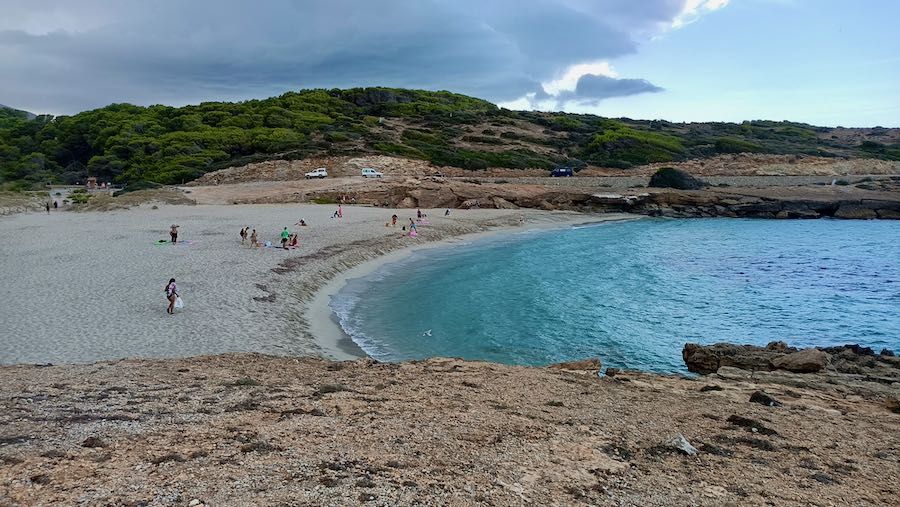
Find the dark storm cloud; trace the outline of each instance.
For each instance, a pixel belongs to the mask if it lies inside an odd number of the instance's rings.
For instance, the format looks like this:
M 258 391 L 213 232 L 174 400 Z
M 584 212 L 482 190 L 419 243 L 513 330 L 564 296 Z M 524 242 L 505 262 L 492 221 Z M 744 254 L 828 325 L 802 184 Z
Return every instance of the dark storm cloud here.
M 642 93 L 659 92 L 664 90 L 644 79 L 619 79 L 601 75 L 587 74 L 579 78 L 574 91 L 561 94 L 560 100 L 573 100 L 590 103 L 613 97 L 634 95 Z
M 37 1 L 1 3 L 7 19 L 0 21 L 0 99 L 15 106 L 58 113 L 69 113 L 114 102 L 181 104 L 206 100 L 230 100 L 269 96 L 304 87 L 395 86 L 458 91 L 497 101 L 511 100 L 529 93 L 544 94 L 540 83 L 551 79 L 571 64 L 613 58 L 635 52 L 637 42 L 648 33 L 656 33 L 679 13 L 684 1 L 654 0 L 635 2 L 620 0 L 501 0 L 490 2 L 467 0 L 272 1 L 248 2 L 213 0 L 141 2 L 132 1 Z M 618 85 L 591 79 L 575 95 L 594 99 L 656 88 L 643 80 L 619 80 Z

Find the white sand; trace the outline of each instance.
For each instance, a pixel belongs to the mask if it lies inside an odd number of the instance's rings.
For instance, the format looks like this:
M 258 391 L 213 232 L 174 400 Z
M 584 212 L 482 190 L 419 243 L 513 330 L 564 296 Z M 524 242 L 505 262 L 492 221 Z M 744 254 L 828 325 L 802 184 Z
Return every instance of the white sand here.
M 405 223 L 416 211 L 345 206 L 343 219 L 329 219 L 336 207 L 328 205 L 161 206 L 156 211 L 146 205 L 128 210 L 91 213 L 60 212 L 19 214 L 0 219 L 3 241 L 0 251 L 3 308 L 0 312 L 0 363 L 67 363 L 131 357 L 177 357 L 237 351 L 252 351 L 282 355 L 321 355 L 344 358 L 349 354 L 338 345 L 339 333 L 315 330 L 329 328 L 328 317 L 321 311 L 313 313 L 326 321 L 307 323 L 307 308 L 317 290 L 344 271 L 391 251 L 495 227 L 532 226 L 591 220 L 593 216 L 529 210 L 454 210 L 449 218 L 443 217 L 443 210 L 426 210 L 433 225 L 419 227 L 420 237 L 412 240 L 397 228 L 383 227 L 393 212 Z M 262 241 L 277 243 L 282 226 L 300 233 L 300 250 L 242 248 L 238 233 L 243 224 L 256 228 Z M 166 314 L 163 287 L 174 276 L 187 307 L 172 316 Z M 156 240 L 168 238 L 168 225 L 181 224 L 179 239 L 195 241 L 191 246 L 154 245 Z M 292 226 L 303 217 L 311 227 Z

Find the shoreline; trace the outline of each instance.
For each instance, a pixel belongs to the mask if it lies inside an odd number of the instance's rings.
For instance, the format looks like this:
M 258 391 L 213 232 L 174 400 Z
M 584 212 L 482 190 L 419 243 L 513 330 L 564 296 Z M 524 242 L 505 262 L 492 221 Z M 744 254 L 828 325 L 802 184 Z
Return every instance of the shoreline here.
M 571 220 L 547 223 L 535 222 L 512 226 L 501 226 L 482 231 L 449 236 L 445 238 L 399 249 L 361 263 L 337 274 L 316 290 L 304 312 L 304 318 L 308 324 L 308 330 L 314 338 L 321 349 L 329 355 L 325 357 L 335 360 L 353 360 L 370 356 L 345 331 L 341 325 L 338 317 L 330 306 L 331 299 L 344 288 L 349 281 L 367 276 L 386 265 L 404 260 L 415 252 L 437 248 L 442 248 L 482 240 L 500 235 L 536 231 L 549 231 L 571 227 L 584 227 L 596 224 L 645 219 L 646 216 L 621 213 L 610 213 L 606 214 L 594 214 L 593 220 L 586 220 L 581 216 L 573 216 Z
M 317 356 L 349 358 L 363 355 L 339 334 L 319 341 L 305 319 L 308 304 L 321 289 L 347 269 L 408 247 L 430 246 L 441 240 L 486 230 L 590 220 L 591 216 L 573 212 L 489 209 L 457 211 L 445 219 L 442 210 L 421 209 L 434 216 L 431 227 L 422 227 L 418 241 L 410 239 L 397 228 L 383 227 L 393 212 L 403 218 L 415 215 L 415 210 L 347 206 L 342 220 L 330 219 L 334 210 L 330 205 L 202 205 L 190 206 L 155 204 L 107 212 L 17 214 L 0 220 L 0 233 L 20 239 L 7 245 L 9 255 L 0 256 L 0 273 L 6 273 L 9 298 L 5 315 L 6 347 L 0 353 L 1 364 L 83 364 L 131 358 L 182 358 L 228 353 L 258 353 L 288 357 Z M 241 247 L 238 230 L 248 225 L 259 231 L 261 241 L 278 242 L 278 232 L 303 217 L 310 227 L 293 227 L 301 234 L 299 250 Z M 167 279 L 175 277 L 186 307 L 170 317 L 160 290 Z M 181 224 L 180 244 L 159 246 L 156 240 L 167 236 L 168 225 Z

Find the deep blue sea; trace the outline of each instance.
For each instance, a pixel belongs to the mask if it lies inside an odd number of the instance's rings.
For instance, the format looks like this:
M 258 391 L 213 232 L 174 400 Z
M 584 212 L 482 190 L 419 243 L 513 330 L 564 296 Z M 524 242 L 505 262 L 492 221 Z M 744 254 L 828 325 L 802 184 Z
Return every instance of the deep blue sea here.
M 365 277 L 351 281 L 330 303 L 346 333 L 373 358 L 389 361 L 445 356 L 533 365 L 599 356 L 605 365 L 663 372 L 685 372 L 680 353 L 685 342 L 713 343 L 722 341 L 763 345 L 779 339 L 797 347 L 851 343 L 900 351 L 900 221 L 692 219 L 648 219 L 497 236 L 457 246 L 420 250 Z

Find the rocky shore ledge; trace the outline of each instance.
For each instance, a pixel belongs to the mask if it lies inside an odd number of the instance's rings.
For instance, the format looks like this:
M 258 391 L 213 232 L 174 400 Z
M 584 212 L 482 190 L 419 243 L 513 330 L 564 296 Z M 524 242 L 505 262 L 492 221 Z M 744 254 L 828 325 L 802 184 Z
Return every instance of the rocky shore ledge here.
M 900 417 L 897 413 L 898 365 L 895 357 L 852 347 L 803 353 L 777 343 L 769 348 L 686 347 L 689 367 L 716 372 L 694 378 L 612 370 L 598 377 L 599 359 L 550 367 L 521 367 L 441 358 L 389 365 L 366 359 L 347 362 L 241 354 L 162 360 L 125 360 L 82 365 L 0 367 L 0 505 L 521 505 L 527 503 L 543 505 L 889 505 L 900 496 Z M 796 373 L 777 367 L 821 360 L 825 366 L 814 373 Z

